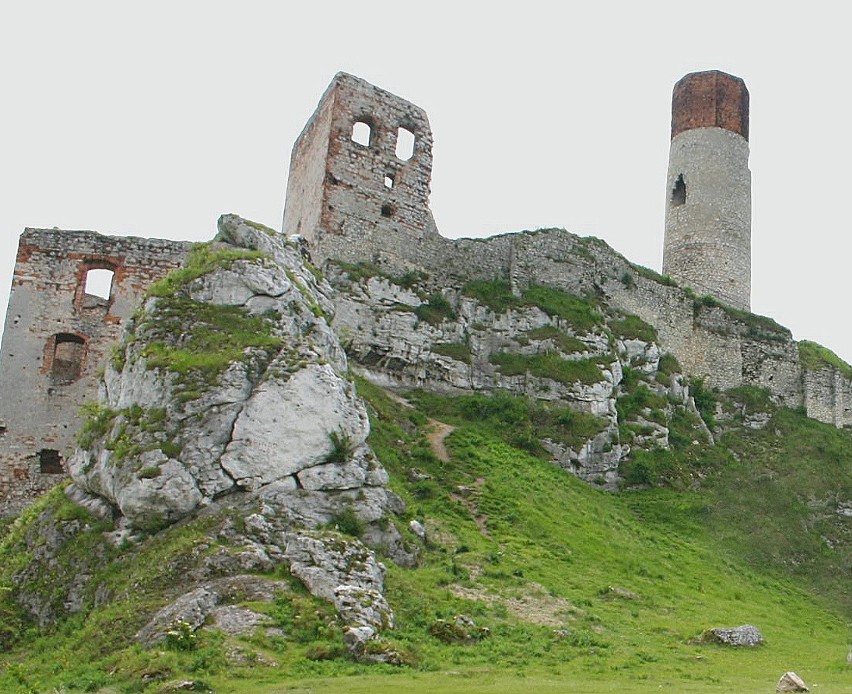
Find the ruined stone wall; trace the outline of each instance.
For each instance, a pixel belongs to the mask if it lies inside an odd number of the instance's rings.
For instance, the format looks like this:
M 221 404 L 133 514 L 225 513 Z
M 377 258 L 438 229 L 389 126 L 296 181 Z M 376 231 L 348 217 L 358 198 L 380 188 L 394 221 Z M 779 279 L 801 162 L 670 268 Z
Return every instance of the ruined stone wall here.
M 832 423 L 839 427 L 852 427 L 852 382 L 837 367 L 828 366 L 817 370 L 804 370 L 803 375 L 803 384 L 805 404 L 808 415 L 822 421 Z
M 781 403 L 794 408 L 806 401 L 797 347 L 789 331 L 769 320 L 748 315 L 750 284 L 750 173 L 748 169 L 748 92 L 742 79 L 714 71 L 689 75 L 676 85 L 673 98 L 671 192 L 678 176 L 683 176 L 686 186 L 683 203 L 667 220 L 666 268 L 697 292 L 691 293 L 649 273 L 642 273 L 600 240 L 579 238 L 562 230 L 544 230 L 479 239 L 448 240 L 437 234 L 428 205 L 432 137 L 424 111 L 351 75 L 336 76 L 294 150 L 294 158 L 317 157 L 316 161 L 292 161 L 284 231 L 306 235 L 316 262 L 331 260 L 370 264 L 392 276 L 415 270 L 426 274 L 432 290 L 474 279 L 506 278 L 517 291 L 535 282 L 577 293 L 602 296 L 614 307 L 637 315 L 657 328 L 660 345 L 677 357 L 688 374 L 706 378 L 710 385 L 724 389 L 746 384 L 767 387 Z M 807 410 L 822 421 L 838 422 L 834 395 L 814 386 Z M 395 127 L 410 127 L 417 137 L 413 159 L 402 164 L 393 153 Z M 297 222 L 319 185 L 323 209 L 318 227 L 308 230 Z M 352 142 L 353 124 L 360 121 L 369 124 L 372 134 L 367 146 Z M 740 312 L 698 300 L 696 294 L 711 294 Z M 395 176 L 392 188 L 383 187 L 383 176 L 390 172 Z M 388 218 L 381 213 L 384 204 L 391 204 L 395 214 Z M 321 184 L 317 166 L 321 160 L 324 172 Z M 840 390 L 852 386 L 845 379 Z
M 148 285 L 183 263 L 189 244 L 129 237 L 110 237 L 87 231 L 28 229 L 21 235 L 0 353 L 0 513 L 13 513 L 61 479 L 79 424 L 79 407 L 97 392 L 97 371 L 121 333 L 123 320 L 130 316 Z M 85 292 L 87 275 L 93 269 L 113 272 L 109 297 L 103 298 Z
M 320 262 L 330 257 L 346 260 L 352 238 L 359 238 L 369 243 L 374 232 L 387 230 L 416 244 L 437 233 L 428 204 L 432 163 L 432 134 L 426 113 L 417 106 L 351 75 L 338 73 L 322 98 L 316 112 L 294 147 L 283 225 L 284 234 L 300 233 L 310 242 L 315 261 Z M 408 136 L 414 137 L 411 149 L 404 147 Z

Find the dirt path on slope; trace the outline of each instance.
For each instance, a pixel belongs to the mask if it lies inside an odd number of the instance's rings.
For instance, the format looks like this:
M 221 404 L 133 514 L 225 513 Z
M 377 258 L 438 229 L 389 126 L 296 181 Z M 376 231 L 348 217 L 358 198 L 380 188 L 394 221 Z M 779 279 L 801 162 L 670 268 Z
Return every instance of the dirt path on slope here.
M 428 422 L 430 429 L 427 435 L 427 439 L 433 452 L 442 462 L 449 462 L 449 455 L 444 442 L 447 436 L 454 431 L 455 427 L 430 418 Z

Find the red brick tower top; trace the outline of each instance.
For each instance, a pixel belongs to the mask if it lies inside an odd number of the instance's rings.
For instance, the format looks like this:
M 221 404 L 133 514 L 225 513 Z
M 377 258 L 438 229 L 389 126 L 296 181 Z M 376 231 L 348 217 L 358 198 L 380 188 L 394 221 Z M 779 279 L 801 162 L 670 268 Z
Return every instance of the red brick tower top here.
M 741 135 L 747 141 L 749 136 L 749 93 L 742 79 L 717 70 L 686 74 L 674 87 L 672 102 L 672 122 L 671 135 L 672 139 L 681 132 L 692 129 L 707 127 L 719 127 Z

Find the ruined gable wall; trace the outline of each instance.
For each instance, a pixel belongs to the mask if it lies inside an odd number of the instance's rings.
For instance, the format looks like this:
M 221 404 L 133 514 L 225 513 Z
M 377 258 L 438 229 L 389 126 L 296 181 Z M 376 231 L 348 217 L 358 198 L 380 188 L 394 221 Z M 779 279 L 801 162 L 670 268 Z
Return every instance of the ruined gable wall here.
M 0 354 L 0 422 L 3 428 L 0 438 L 0 513 L 15 512 L 59 480 L 65 472 L 61 462 L 70 454 L 79 424 L 79 407 L 97 392 L 97 372 L 121 333 L 122 322 L 131 315 L 147 286 L 184 262 L 189 244 L 127 237 L 108 237 L 92 232 L 28 229 L 21 235 Z M 109 300 L 84 293 L 86 274 L 91 269 L 108 269 L 114 272 Z

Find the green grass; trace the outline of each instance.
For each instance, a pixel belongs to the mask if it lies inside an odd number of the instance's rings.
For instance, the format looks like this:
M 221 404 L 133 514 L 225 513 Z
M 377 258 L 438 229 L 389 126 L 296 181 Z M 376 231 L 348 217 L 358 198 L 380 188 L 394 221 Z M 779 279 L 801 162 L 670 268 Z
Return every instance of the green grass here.
M 810 371 L 814 371 L 826 368 L 835 368 L 848 378 L 852 378 L 852 367 L 830 350 L 817 343 L 811 341 L 803 340 L 798 343 L 800 362 L 803 368 Z
M 552 317 L 557 317 L 563 319 L 574 328 L 581 332 L 588 332 L 594 327 L 601 324 L 603 319 L 594 300 L 569 294 L 563 291 L 541 285 L 532 285 L 523 292 L 523 301 L 528 305 L 536 306 Z
M 522 375 L 528 373 L 535 377 L 552 379 L 567 384 L 581 383 L 590 385 L 603 380 L 600 358 L 577 359 L 567 360 L 558 353 L 552 352 L 541 354 L 527 355 L 505 352 L 490 355 L 489 361 L 500 369 L 501 373 L 505 376 Z
M 146 358 L 148 368 L 165 368 L 184 377 L 193 372 L 212 378 L 224 371 L 230 364 L 251 358 L 253 349 L 270 353 L 279 349 L 282 344 L 281 339 L 273 334 L 274 316 L 252 315 L 243 307 L 208 304 L 177 296 L 160 298 L 151 313 L 144 318 L 137 328 L 137 340 L 143 335 L 147 343 L 142 353 Z
M 359 282 L 374 277 L 379 277 L 404 288 L 413 289 L 421 282 L 429 278 L 424 272 L 415 271 L 409 271 L 400 275 L 393 275 L 384 271 L 374 264 L 370 263 L 349 263 L 335 259 L 328 260 L 328 262 L 337 266 L 346 273 L 350 281 L 355 282 Z
M 437 354 L 449 357 L 458 361 L 470 364 L 472 360 L 472 356 L 469 344 L 465 342 L 454 342 L 456 343 L 433 344 L 432 351 Z
M 530 340 L 543 341 L 547 340 L 552 341 L 559 351 L 569 354 L 586 351 L 588 347 L 584 342 L 551 325 L 548 325 L 529 330 L 524 333 L 525 337 Z
M 509 282 L 504 280 L 496 279 L 492 280 L 474 280 L 467 283 L 462 287 L 462 295 L 473 298 L 497 313 L 502 313 L 512 308 L 519 306 L 521 302 L 512 292 Z
M 474 425 L 486 434 L 532 454 L 547 457 L 540 443 L 541 439 L 547 438 L 575 449 L 602 431 L 606 425 L 606 420 L 590 414 L 545 402 L 512 395 L 504 391 L 497 391 L 492 394 L 479 394 L 455 396 L 443 396 L 418 391 L 409 395 L 419 408 L 430 416 L 452 424 Z
M 0 657 L 0 692 L 51 691 L 156 692 L 185 679 L 202 682 L 218 692 L 343 691 L 527 692 L 534 691 L 641 692 L 770 692 L 783 671 L 796 670 L 817 692 L 843 692 L 852 687 L 852 671 L 845 662 L 851 612 L 849 520 L 835 512 L 837 499 L 852 499 L 852 450 L 849 433 L 810 420 L 791 410 L 777 410 L 766 429 L 729 431 L 715 448 L 680 441 L 676 455 L 693 448 L 705 462 L 718 451 L 735 453 L 707 472 L 701 490 L 652 489 L 615 495 L 597 491 L 525 448 L 525 436 L 561 426 L 568 433 L 596 423 L 575 413 L 505 394 L 445 397 L 421 393 L 408 395 L 415 407 L 405 407 L 372 384 L 360 382 L 357 389 L 370 402 L 371 444 L 391 476 L 391 487 L 408 505 L 398 524 L 408 540 L 407 521 L 418 518 L 428 529 L 418 568 L 404 569 L 387 560 L 386 594 L 395 611 L 396 628 L 384 635 L 409 663 L 402 668 L 357 664 L 344 655 L 340 627 L 326 604 L 311 597 L 282 572 L 290 587 L 269 604 L 251 606 L 265 611 L 287 635 L 273 638 L 261 632 L 238 639 L 203 631 L 196 642 L 146 650 L 132 644 L 132 635 L 203 556 L 228 548 L 214 516 L 186 520 L 131 547 L 111 548 L 97 523 L 56 491 L 7 528 L 0 544 L 0 612 L 8 640 Z M 29 624 L 10 598 L 22 588 L 14 580 L 49 528 L 63 530 L 71 522 L 91 527 L 60 542 L 56 567 L 28 585 L 61 606 L 64 577 L 91 570 L 94 577 L 85 592 L 83 612 L 44 630 Z M 768 642 L 760 650 L 744 651 L 688 643 L 706 627 L 756 624 Z M 432 635 L 439 620 L 451 621 L 462 613 L 491 634 L 465 643 L 446 643 Z M 431 417 L 456 426 L 446 441 L 450 460 L 438 460 L 427 441 Z M 738 401 L 760 402 L 759 393 L 737 393 Z M 249 656 L 238 663 L 232 660 L 236 648 Z M 337 524 L 351 531 L 350 519 L 341 515 Z
M 495 312 L 502 313 L 510 309 L 525 306 L 536 306 L 553 318 L 561 318 L 578 331 L 586 332 L 603 323 L 603 317 L 598 309 L 597 302 L 593 299 L 576 296 L 560 290 L 542 285 L 532 285 L 523 291 L 520 297 L 513 295 L 509 281 L 498 279 L 492 280 L 477 280 L 466 283 L 462 289 L 462 295 L 474 298 Z
M 213 242 L 193 244 L 183 267 L 170 273 L 165 277 L 151 285 L 147 292 L 147 296 L 163 297 L 170 296 L 193 280 L 211 272 L 218 268 L 229 268 L 235 262 L 239 260 L 246 260 L 258 262 L 262 262 L 268 257 L 263 252 L 246 249 L 240 249 L 219 246 Z
M 700 316 L 701 311 L 705 308 L 717 308 L 726 313 L 728 317 L 745 326 L 747 336 L 778 342 L 785 342 L 790 339 L 790 331 L 779 324 L 771 318 L 754 314 L 750 312 L 730 306 L 709 295 L 697 296 L 688 288 L 683 291 L 693 299 L 693 313 L 696 318 Z
M 609 321 L 609 327 L 616 336 L 627 339 L 636 339 L 648 342 L 656 342 L 657 338 L 657 333 L 655 328 L 637 316 L 633 315 L 628 315 L 622 318 Z

